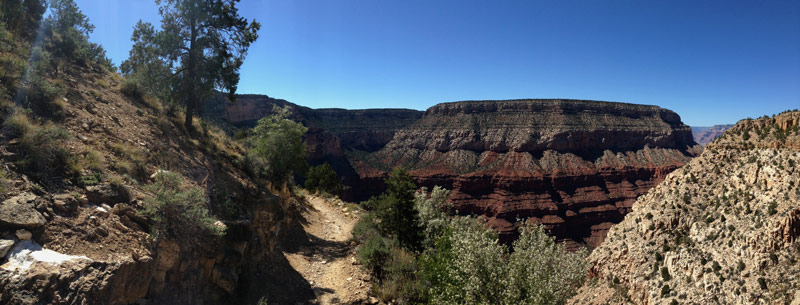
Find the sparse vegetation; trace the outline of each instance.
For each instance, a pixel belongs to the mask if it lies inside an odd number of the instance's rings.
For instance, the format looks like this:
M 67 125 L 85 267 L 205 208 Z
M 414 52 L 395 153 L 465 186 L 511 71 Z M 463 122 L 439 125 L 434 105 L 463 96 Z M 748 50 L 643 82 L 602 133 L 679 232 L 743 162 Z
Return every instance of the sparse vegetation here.
M 198 237 L 205 236 L 219 236 L 224 234 L 224 228 L 215 225 L 215 220 L 210 214 L 205 205 L 206 201 L 203 190 L 195 186 L 183 186 L 182 177 L 176 173 L 162 171 L 156 174 L 154 182 L 145 187 L 151 194 L 140 214 L 147 217 L 153 221 L 151 233 L 157 236 L 165 236 L 172 237 L 185 242 L 198 242 Z

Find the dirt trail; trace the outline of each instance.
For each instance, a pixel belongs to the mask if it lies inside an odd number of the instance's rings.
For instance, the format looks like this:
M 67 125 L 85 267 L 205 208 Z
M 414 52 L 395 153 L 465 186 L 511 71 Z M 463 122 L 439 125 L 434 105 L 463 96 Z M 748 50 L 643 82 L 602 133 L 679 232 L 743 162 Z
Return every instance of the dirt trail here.
M 357 304 L 366 303 L 369 298 L 367 294 L 369 289 L 368 276 L 356 263 L 354 252 L 354 245 L 349 242 L 353 227 L 357 221 L 357 217 L 350 212 L 346 212 L 346 206 L 339 200 L 328 200 L 320 197 L 309 195 L 307 199 L 307 205 L 300 210 L 304 219 L 303 226 L 308 240 L 298 242 L 297 247 L 291 251 L 283 251 L 285 256 L 293 268 L 302 275 L 311 286 L 316 297 L 313 304 Z

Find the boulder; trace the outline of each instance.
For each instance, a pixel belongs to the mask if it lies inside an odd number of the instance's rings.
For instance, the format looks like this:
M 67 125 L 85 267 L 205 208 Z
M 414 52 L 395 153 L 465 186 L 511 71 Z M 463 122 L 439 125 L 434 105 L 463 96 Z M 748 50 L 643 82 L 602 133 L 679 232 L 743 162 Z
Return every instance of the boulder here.
M 0 205 L 0 227 L 24 228 L 33 229 L 45 225 L 46 220 L 41 213 L 36 210 L 36 204 L 41 199 L 37 196 L 30 193 L 24 193 L 3 201 Z
M 77 199 L 73 196 L 69 194 L 58 194 L 53 196 L 53 207 L 58 211 L 66 213 L 70 213 L 74 212 L 77 207 L 79 203 Z
M 7 254 L 9 250 L 13 247 L 14 243 L 15 243 L 14 240 L 8 239 L 0 239 L 0 259 L 4 258 Z
M 105 183 L 86 187 L 86 195 L 89 203 L 98 204 L 104 204 L 102 203 L 111 204 L 120 202 L 125 203 L 131 202 L 131 196 L 128 190 L 124 186 Z
M 15 234 L 18 239 L 21 240 L 29 240 L 32 238 L 32 234 L 30 231 L 23 229 L 18 229 Z

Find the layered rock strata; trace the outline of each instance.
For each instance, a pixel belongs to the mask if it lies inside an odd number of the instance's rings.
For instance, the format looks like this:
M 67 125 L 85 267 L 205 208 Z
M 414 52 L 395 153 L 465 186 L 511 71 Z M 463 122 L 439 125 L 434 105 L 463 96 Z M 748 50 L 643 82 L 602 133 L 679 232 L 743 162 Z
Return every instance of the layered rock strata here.
M 725 131 L 733 126 L 732 124 L 726 124 L 722 125 L 716 125 L 709 127 L 698 127 L 692 126 L 692 132 L 694 140 L 699 144 L 705 146 L 716 138 L 723 134 Z
M 575 304 L 667 304 L 676 302 L 680 304 L 800 304 L 800 298 L 800 204 L 800 127 L 800 112 L 794 111 L 767 118 L 741 121 L 709 145 L 701 155 L 670 175 L 660 184 L 638 200 L 623 221 L 611 228 L 605 242 L 590 255 L 591 274 L 600 280 L 590 282 L 570 303 Z
M 364 200 L 383 191 L 383 180 L 393 167 L 402 166 L 408 168 L 420 186 L 439 185 L 453 190 L 451 200 L 459 213 L 484 215 L 505 241 L 512 240 L 521 219 L 546 224 L 560 240 L 576 244 L 599 245 L 610 225 L 621 221 L 636 198 L 661 181 L 665 176 L 691 159 L 697 151 L 690 130 L 674 112 L 654 106 L 579 100 L 509 100 L 505 101 L 470 101 L 439 104 L 423 113 L 411 110 L 368 110 L 312 109 L 289 105 L 294 116 L 312 129 L 307 135 L 312 163 L 330 162 L 343 178 L 346 188 L 341 197 L 351 201 Z

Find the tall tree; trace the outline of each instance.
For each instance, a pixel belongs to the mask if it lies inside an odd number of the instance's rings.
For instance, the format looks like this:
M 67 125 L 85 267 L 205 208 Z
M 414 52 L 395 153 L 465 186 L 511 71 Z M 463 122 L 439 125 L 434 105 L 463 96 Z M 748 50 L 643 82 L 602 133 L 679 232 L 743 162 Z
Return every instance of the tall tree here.
M 378 227 L 382 233 L 396 237 L 401 246 L 411 250 L 417 250 L 421 246 L 422 238 L 422 229 L 418 212 L 414 206 L 414 194 L 417 188 L 412 178 L 405 169 L 398 167 L 391 172 L 389 178 L 385 180 L 388 189 L 379 197 L 378 201 L 376 214 L 381 220 Z
M 232 97 L 236 90 L 239 79 L 239 69 L 250 45 L 257 39 L 260 25 L 257 21 L 249 21 L 239 15 L 236 5 L 240 0 L 156 0 L 162 20 L 161 24 L 162 30 L 152 35 L 139 35 L 140 39 L 151 39 L 158 48 L 161 59 L 167 66 L 171 73 L 170 77 L 177 78 L 172 84 L 176 95 L 185 99 L 186 109 L 185 127 L 191 131 L 193 116 L 200 106 L 200 101 L 213 94 L 215 90 L 227 91 Z M 137 25 L 137 29 L 145 29 L 146 25 Z M 136 71 L 135 65 L 131 70 Z
M 28 40 L 33 39 L 42 19 L 42 17 L 47 7 L 46 0 L 4 0 L 0 2 L 0 20 L 11 30 Z

